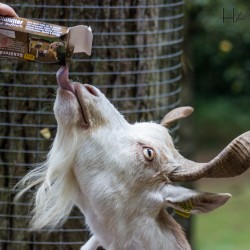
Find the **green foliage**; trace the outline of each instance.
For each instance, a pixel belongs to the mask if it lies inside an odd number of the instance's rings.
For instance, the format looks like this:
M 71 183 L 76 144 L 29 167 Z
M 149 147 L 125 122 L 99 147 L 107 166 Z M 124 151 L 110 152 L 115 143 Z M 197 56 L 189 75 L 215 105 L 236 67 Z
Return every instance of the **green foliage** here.
M 249 48 L 250 44 L 250 34 L 249 30 L 250 18 L 250 6 L 248 1 L 231 1 L 196 0 L 187 2 L 187 13 L 190 21 L 188 42 L 191 43 L 192 55 L 192 59 L 195 71 L 195 89 L 199 95 L 250 95 L 250 52 Z M 224 10 L 224 17 L 231 17 L 234 19 L 223 19 L 223 8 Z
M 196 130 L 197 147 L 200 149 L 207 149 L 212 148 L 214 149 L 223 147 L 233 139 L 242 133 L 250 129 L 250 116 L 248 115 L 249 111 L 250 101 L 248 96 L 237 96 L 231 97 L 223 96 L 225 97 L 207 98 L 196 98 L 195 103 L 194 121 L 194 125 L 197 129 Z

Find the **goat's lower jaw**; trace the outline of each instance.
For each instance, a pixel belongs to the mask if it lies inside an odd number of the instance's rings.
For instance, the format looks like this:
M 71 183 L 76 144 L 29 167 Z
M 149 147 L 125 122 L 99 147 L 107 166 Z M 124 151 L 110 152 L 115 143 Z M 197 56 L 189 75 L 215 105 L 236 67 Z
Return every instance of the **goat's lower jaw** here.
M 88 129 L 90 126 L 90 120 L 89 113 L 87 109 L 87 106 L 85 102 L 82 98 L 80 94 L 79 93 L 80 90 L 78 85 L 76 85 L 75 88 L 75 96 L 79 105 L 81 111 L 83 123 L 80 125 L 82 125 L 84 129 Z
M 81 122 L 80 121 L 80 126 L 84 129 L 89 129 L 90 127 L 90 123 L 89 119 L 85 118 L 89 116 L 86 115 L 86 113 L 80 104 L 78 105 L 80 105 L 81 113 L 82 116 L 80 120 Z

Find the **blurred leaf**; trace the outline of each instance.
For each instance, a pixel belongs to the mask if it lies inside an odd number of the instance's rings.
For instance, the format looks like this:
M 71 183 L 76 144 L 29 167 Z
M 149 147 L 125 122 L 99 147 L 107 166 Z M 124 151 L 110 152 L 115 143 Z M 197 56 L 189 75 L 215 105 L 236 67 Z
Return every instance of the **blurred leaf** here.
M 46 139 L 50 139 L 51 137 L 51 133 L 49 129 L 47 128 L 43 128 L 45 129 L 40 130 L 40 134 Z

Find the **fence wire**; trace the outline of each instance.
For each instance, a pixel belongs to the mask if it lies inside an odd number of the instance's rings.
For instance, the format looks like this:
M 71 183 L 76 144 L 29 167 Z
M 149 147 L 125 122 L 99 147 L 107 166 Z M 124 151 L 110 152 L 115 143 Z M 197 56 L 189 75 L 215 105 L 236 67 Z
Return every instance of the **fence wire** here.
M 181 62 L 180 58 L 182 54 L 183 8 L 184 2 L 176 0 L 159 1 L 149 0 L 145 1 L 137 0 L 100 1 L 78 0 L 60 1 L 56 0 L 28 1 L 13 0 L 6 2 L 16 10 L 19 16 L 69 26 L 82 24 L 91 26 L 94 34 L 92 57 L 81 55 L 75 56 L 74 61 L 70 66 L 70 78 L 83 83 L 87 82 L 97 86 L 125 116 L 131 122 L 142 120 L 158 120 L 163 117 L 166 112 L 179 105 L 180 101 Z M 45 231 L 38 233 L 29 232 L 28 225 L 30 218 L 29 212 L 31 209 L 29 195 L 17 203 L 13 201 L 14 196 L 13 187 L 17 182 L 34 164 L 43 161 L 56 132 L 56 125 L 52 110 L 55 97 L 56 83 L 55 74 L 60 66 L 18 62 L 12 60 L 0 59 L 0 214 L 0 250 L 28 249 L 32 250 L 49 249 L 78 249 L 88 237 L 88 231 L 84 227 L 84 218 L 77 210 L 73 212 L 63 228 L 58 229 L 50 235 Z

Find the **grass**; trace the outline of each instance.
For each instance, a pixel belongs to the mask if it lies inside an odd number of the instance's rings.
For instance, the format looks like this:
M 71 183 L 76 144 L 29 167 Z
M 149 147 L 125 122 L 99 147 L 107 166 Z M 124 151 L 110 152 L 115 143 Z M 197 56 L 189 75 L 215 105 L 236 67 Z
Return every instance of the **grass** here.
M 202 191 L 231 193 L 232 197 L 226 205 L 208 214 L 198 215 L 194 218 L 194 250 L 245 250 L 250 249 L 250 184 L 249 180 L 250 174 L 250 169 L 241 176 L 229 179 L 220 179 L 216 180 L 210 179 L 199 180 L 197 189 Z M 243 97 L 208 99 L 198 99 L 195 105 L 194 121 L 196 136 L 197 140 L 196 147 L 198 151 L 197 157 L 200 161 L 210 159 L 214 156 L 235 137 L 244 132 L 250 130 L 250 97 Z
M 249 170 L 244 176 L 238 177 L 231 181 L 230 180 L 202 181 L 199 185 L 199 190 L 203 190 L 213 192 L 226 192 L 230 193 L 234 196 L 229 200 L 227 204 L 211 213 L 202 215 L 197 215 L 195 219 L 195 230 L 194 234 L 195 238 L 195 250 L 211 250 L 209 249 L 217 250 L 245 250 L 250 249 L 250 215 L 249 211 L 250 207 L 250 184 L 248 180 L 250 175 Z

